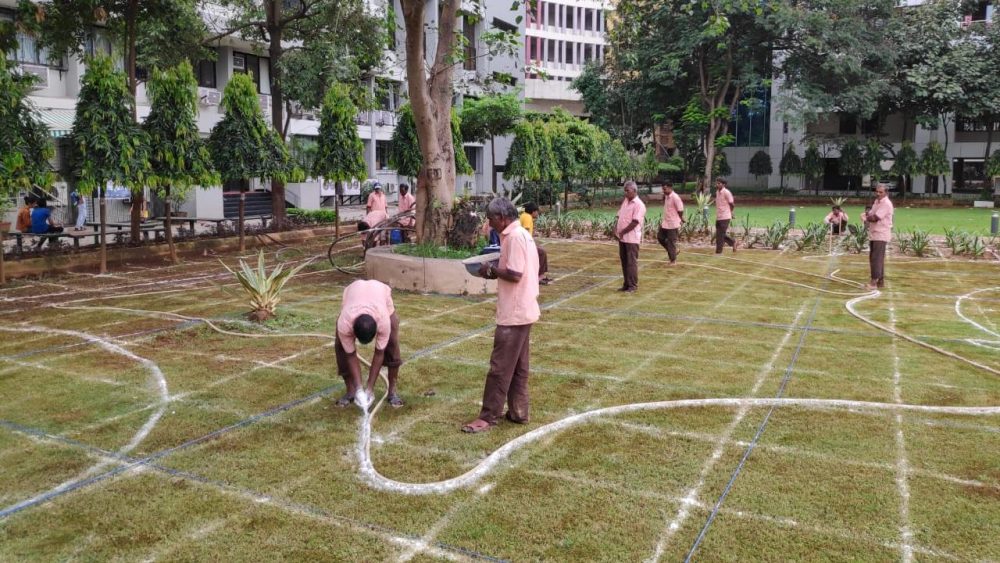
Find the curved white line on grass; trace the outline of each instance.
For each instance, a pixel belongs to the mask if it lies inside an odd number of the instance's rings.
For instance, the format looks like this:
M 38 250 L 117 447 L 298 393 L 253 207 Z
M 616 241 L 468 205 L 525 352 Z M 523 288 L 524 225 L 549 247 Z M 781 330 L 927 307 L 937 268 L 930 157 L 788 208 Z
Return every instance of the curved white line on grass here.
M 874 321 L 862 315 L 855 310 L 855 305 L 860 302 L 878 297 L 882 292 L 875 291 L 870 294 L 855 298 L 847 302 L 845 306 L 852 315 L 863 322 L 882 331 L 906 340 L 915 344 L 951 358 L 968 364 L 988 372 L 994 375 L 1000 376 L 1000 370 L 991 367 L 946 350 L 889 328 Z
M 124 455 L 138 446 L 149 434 L 164 414 L 170 398 L 165 377 L 158 365 L 153 361 L 139 356 L 124 348 L 105 339 L 89 334 L 75 331 L 28 325 L 23 325 L 16 327 L 0 327 L 1 332 L 57 334 L 81 339 L 96 345 L 112 353 L 126 357 L 143 365 L 151 375 L 157 391 L 159 408 L 155 410 L 131 439 L 117 453 Z M 5 508 L 4 510 L 16 509 L 24 505 L 32 504 L 39 498 L 52 493 L 58 493 L 94 473 L 115 462 L 104 459 L 75 477 L 58 485 L 50 490 Z
M 990 291 L 995 291 L 1000 290 L 1000 287 L 992 287 L 988 288 L 978 289 L 958 297 L 956 300 L 954 308 L 956 313 L 960 318 L 983 332 L 1000 339 L 1000 334 L 994 331 L 989 329 L 964 315 L 961 310 L 961 302 L 970 298 L 975 294 Z
M 517 450 L 550 435 L 599 417 L 612 416 L 642 411 L 702 407 L 783 407 L 794 406 L 806 408 L 865 409 L 896 412 L 905 411 L 968 416 L 1000 415 L 1000 406 L 989 407 L 930 406 L 829 399 L 785 398 L 711 398 L 637 403 L 604 408 L 577 414 L 540 427 L 512 440 L 493 452 L 472 469 L 455 478 L 429 483 L 406 483 L 384 477 L 374 467 L 370 455 L 371 415 L 362 416 L 359 422 L 357 450 L 362 478 L 373 488 L 386 491 L 410 495 L 441 494 L 471 486 L 490 472 L 500 463 Z

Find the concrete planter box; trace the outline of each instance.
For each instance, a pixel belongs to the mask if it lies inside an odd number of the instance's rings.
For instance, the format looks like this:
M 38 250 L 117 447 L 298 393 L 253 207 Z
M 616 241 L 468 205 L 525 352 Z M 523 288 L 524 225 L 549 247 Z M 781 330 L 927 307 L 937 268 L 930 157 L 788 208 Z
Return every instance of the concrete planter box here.
M 367 278 L 381 281 L 395 289 L 420 292 L 459 295 L 479 295 L 496 294 L 498 282 L 473 276 L 467 272 L 461 260 L 454 259 L 425 258 L 396 254 L 392 251 L 392 247 L 377 247 L 367 251 L 365 260 Z

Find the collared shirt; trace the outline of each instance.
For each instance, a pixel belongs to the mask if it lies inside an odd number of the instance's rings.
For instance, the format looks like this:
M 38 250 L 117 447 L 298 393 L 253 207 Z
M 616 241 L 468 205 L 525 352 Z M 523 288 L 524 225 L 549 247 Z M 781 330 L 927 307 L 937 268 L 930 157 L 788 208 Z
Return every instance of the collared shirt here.
M 367 206 L 370 212 L 378 210 L 385 212 L 387 211 L 386 196 L 380 191 L 376 190 L 369 194 L 367 201 Z
M 537 300 L 538 292 L 538 256 L 534 241 L 528 231 L 522 227 L 518 221 L 512 221 L 501 234 L 501 248 L 499 262 L 499 268 L 508 269 L 521 273 L 520 281 L 514 282 L 499 279 L 496 313 L 497 324 L 503 326 L 517 326 L 531 324 L 540 318 L 540 310 Z
M 850 219 L 846 213 L 842 212 L 838 214 L 835 212 L 831 212 L 825 217 L 824 222 L 828 224 L 835 223 L 839 224 L 844 221 L 848 221 Z
M 410 193 L 408 193 L 399 197 L 398 208 L 400 213 L 411 211 L 416 211 L 415 206 L 415 197 Z M 400 220 L 400 224 L 403 226 L 415 226 L 415 217 L 408 217 Z
M 37 207 L 31 210 L 31 232 L 37 234 L 46 233 L 49 227 L 48 223 L 52 213 L 51 209 L 47 207 Z
M 734 204 L 734 199 L 732 193 L 726 188 L 717 189 L 715 202 L 716 208 L 716 220 L 727 220 L 732 219 L 732 207 Z
M 367 213 L 362 221 L 368 224 L 368 226 L 372 228 L 386 220 L 388 217 L 384 210 L 374 210 L 374 208 L 371 212 Z
M 641 244 L 646 209 L 645 205 L 638 196 L 630 200 L 626 197 L 623 201 L 618 212 L 618 219 L 615 232 L 620 233 L 624 229 L 634 220 L 638 221 L 637 226 L 623 236 L 619 236 L 622 243 Z
M 684 209 L 684 205 L 681 198 L 676 192 L 672 191 L 669 195 L 664 198 L 663 218 L 661 222 L 661 228 L 668 229 L 679 229 L 681 225 L 681 215 Z
M 533 237 L 533 217 L 530 213 L 524 212 L 519 215 L 519 221 L 522 227 L 524 227 Z
M 867 222 L 870 240 L 887 242 L 891 240 L 891 233 L 893 221 L 894 206 L 888 197 L 881 199 L 876 199 L 872 206 L 871 210 L 863 214 L 862 218 Z M 876 222 L 868 222 L 868 217 L 875 217 L 879 220 Z
M 353 324 L 358 317 L 364 314 L 370 315 L 376 320 L 377 329 L 374 341 L 378 350 L 384 350 L 388 343 L 391 331 L 391 316 L 395 310 L 391 295 L 391 288 L 384 283 L 374 280 L 358 280 L 347 286 L 344 290 L 341 309 L 336 326 L 337 336 L 345 352 L 352 353 L 356 350 Z
M 16 221 L 16 229 L 23 233 L 31 231 L 32 223 L 31 217 L 33 208 L 25 206 L 19 210 Z

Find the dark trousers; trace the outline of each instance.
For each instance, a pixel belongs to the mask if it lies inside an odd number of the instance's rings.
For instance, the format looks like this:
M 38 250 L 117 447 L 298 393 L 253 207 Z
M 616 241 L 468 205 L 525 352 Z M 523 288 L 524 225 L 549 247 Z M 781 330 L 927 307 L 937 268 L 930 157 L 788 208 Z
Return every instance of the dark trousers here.
M 548 271 L 547 253 L 542 246 L 536 246 L 538 257 L 539 263 L 539 267 L 538 272 L 540 276 L 546 274 Z
M 728 227 L 730 223 L 730 220 L 717 220 L 715 224 L 716 230 L 716 254 L 722 253 L 724 245 L 732 246 L 735 251 L 735 241 L 727 235 Z
M 657 237 L 658 242 L 663 246 L 667 253 L 671 263 L 675 262 L 677 257 L 677 249 L 676 245 L 678 234 L 678 229 L 666 229 L 661 227 L 658 232 Z
M 630 243 L 626 243 L 619 241 L 619 254 L 624 280 L 623 289 L 637 289 L 638 281 L 638 264 L 639 244 Z
M 43 233 L 38 234 L 43 234 L 60 233 L 64 231 L 64 227 L 58 226 L 48 225 L 47 230 Z M 41 248 L 48 239 L 50 248 L 55 244 L 55 239 L 40 238 L 35 248 Z
M 394 312 L 390 317 L 390 336 L 383 357 L 383 366 L 388 367 L 398 367 L 402 365 L 399 342 L 399 318 Z M 348 366 L 349 356 L 343 348 L 339 336 L 335 338 L 335 352 L 338 374 L 343 378 L 349 389 L 350 387 Z M 363 386 L 367 378 L 367 373 L 361 372 L 361 383 Z
M 871 240 L 870 247 L 869 259 L 871 275 L 871 281 L 875 282 L 880 288 L 884 283 L 884 268 L 886 248 L 888 243 L 885 241 L 877 241 Z
M 529 418 L 529 399 L 528 390 L 531 324 L 512 326 L 497 326 L 494 337 L 494 345 L 490 361 L 490 369 L 487 375 L 479 419 L 494 425 L 503 414 L 504 404 L 508 406 L 508 418 L 516 422 L 527 422 Z
M 846 220 L 838 222 L 832 223 L 832 235 L 839 235 L 847 231 L 847 224 L 848 224 Z

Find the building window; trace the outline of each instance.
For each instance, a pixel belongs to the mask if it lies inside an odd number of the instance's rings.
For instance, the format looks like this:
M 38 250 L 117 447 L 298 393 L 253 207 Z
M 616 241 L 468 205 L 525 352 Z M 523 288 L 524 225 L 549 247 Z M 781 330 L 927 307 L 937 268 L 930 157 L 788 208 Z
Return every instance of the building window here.
M 551 3 L 547 5 L 547 20 L 544 25 L 554 26 L 558 25 L 556 9 L 557 11 L 557 5 Z
M 993 131 L 1000 131 L 1000 122 L 996 121 L 989 123 L 983 119 L 968 118 L 963 116 L 957 116 L 955 123 L 955 128 L 956 132 L 968 133 L 983 132 L 987 132 L 991 127 Z
M 556 41 L 553 39 L 547 39 L 547 46 L 546 61 L 550 62 L 554 62 L 556 59 Z
M 734 146 L 741 147 L 769 146 L 770 114 L 770 91 L 766 88 L 761 88 L 755 91 L 748 92 L 737 106 L 733 118 L 729 124 L 728 133 L 735 137 Z
M 979 1 L 973 8 L 971 12 L 971 21 L 992 21 L 994 9 L 991 1 Z
M 376 170 L 389 170 L 389 153 L 391 149 L 391 141 L 376 140 Z
M 195 69 L 199 87 L 213 88 L 217 88 L 216 75 L 216 61 L 202 60 L 196 64 Z
M 565 28 L 568 30 L 573 30 L 575 21 L 575 13 L 576 9 L 572 6 L 566 6 L 565 23 Z
M 473 71 L 477 69 L 477 45 L 476 22 L 474 18 L 466 14 L 463 17 L 464 57 L 463 66 L 464 70 Z
M 481 157 L 482 147 L 464 146 L 464 151 L 467 159 L 475 174 L 476 173 L 480 173 L 482 169 Z
M 493 18 L 492 23 L 492 27 L 499 30 L 509 33 L 518 33 L 518 26 L 497 18 Z
M 590 44 L 585 44 L 584 47 L 583 58 L 583 62 L 586 63 L 592 61 L 594 58 L 594 46 Z
M 568 64 L 574 64 L 574 52 L 576 44 L 572 42 L 566 42 L 565 47 L 565 62 Z
M 250 75 L 256 86 L 258 94 L 269 93 L 269 87 L 265 93 L 261 83 L 261 68 L 269 69 L 269 59 L 259 57 L 248 53 L 233 52 L 233 70 L 234 74 L 246 74 Z
M 955 192 L 979 192 L 991 184 L 986 179 L 984 162 L 982 158 L 955 158 L 953 161 L 953 168 L 952 172 L 954 181 L 953 186 Z
M 594 10 L 588 9 L 584 9 L 584 30 L 591 31 L 595 29 L 594 26 L 595 22 L 594 17 Z
M 852 115 L 840 114 L 839 117 L 839 133 L 845 135 L 852 135 L 857 133 L 857 121 L 856 117 Z

